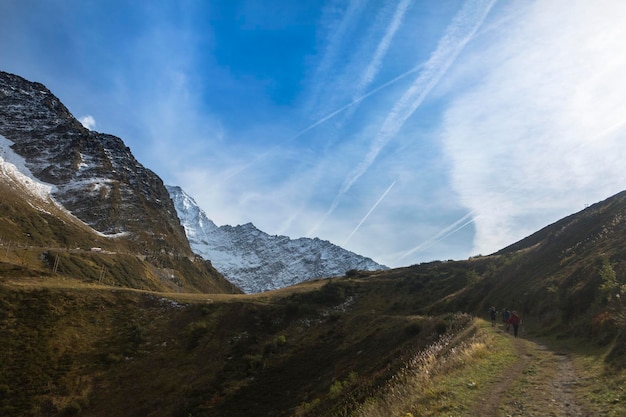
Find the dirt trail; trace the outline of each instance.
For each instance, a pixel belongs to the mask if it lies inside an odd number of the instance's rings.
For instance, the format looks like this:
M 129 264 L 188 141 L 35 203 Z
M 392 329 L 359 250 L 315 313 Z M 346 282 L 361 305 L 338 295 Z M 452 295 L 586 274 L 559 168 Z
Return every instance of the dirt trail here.
M 498 377 L 495 385 L 486 396 L 480 398 L 473 415 L 484 417 L 592 417 L 576 397 L 575 389 L 578 383 L 578 379 L 571 360 L 566 353 L 550 351 L 546 346 L 534 341 L 520 337 L 513 340 L 518 359 L 503 374 Z M 507 337 L 511 336 L 502 334 Z

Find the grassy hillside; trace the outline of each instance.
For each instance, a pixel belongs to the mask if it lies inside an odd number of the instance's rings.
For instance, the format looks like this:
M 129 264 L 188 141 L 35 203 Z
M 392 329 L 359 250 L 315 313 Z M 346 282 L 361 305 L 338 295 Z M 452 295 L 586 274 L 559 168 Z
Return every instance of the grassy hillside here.
M 149 252 L 132 240 L 125 237 L 105 237 L 98 234 L 55 204 L 34 199 L 25 199 L 24 191 L 9 182 L 0 181 L 0 277 L 20 276 L 65 277 L 69 279 L 77 279 L 87 282 L 158 291 L 213 292 L 236 293 L 240 292 L 206 261 L 198 257 L 162 252 Z
M 589 386 L 581 395 L 601 415 L 619 415 L 626 394 L 618 389 L 626 380 L 626 341 L 623 297 L 626 290 L 626 197 L 621 194 L 553 225 L 495 255 L 460 261 L 434 262 L 373 273 L 350 271 L 345 276 L 311 282 L 282 290 L 254 295 L 228 294 L 237 291 L 202 260 L 162 253 L 142 254 L 123 240 L 104 239 L 75 221 L 11 199 L 8 192 L 0 198 L 2 245 L 0 249 L 0 388 L 0 416 L 240 416 L 244 415 L 322 417 L 339 416 L 474 415 L 481 398 L 489 392 L 494 375 L 506 373 L 510 362 L 542 349 L 515 345 L 482 321 L 489 305 L 521 311 L 526 337 L 549 337 L 546 342 L 567 350 L 587 381 L 602 380 L 602 387 Z M 542 357 L 538 363 L 556 363 Z M 527 389 L 521 381 L 514 389 Z
M 453 299 L 464 294 L 467 283 L 467 266 L 481 267 L 487 260 L 463 262 L 434 263 L 391 271 L 317 281 L 279 291 L 255 295 L 168 294 L 93 286 L 77 282 L 72 285 L 35 280 L 13 280 L 0 286 L 0 351 L 4 359 L 0 365 L 0 411 L 5 416 L 119 415 L 130 416 L 342 416 L 432 415 L 450 411 L 469 416 L 481 389 L 494 374 L 505 369 L 512 356 L 493 356 L 490 350 L 506 341 L 496 341 L 472 315 L 443 310 L 441 302 L 458 306 Z M 569 345 L 595 347 L 598 360 L 593 376 L 622 381 L 623 346 L 618 337 L 601 346 L 594 337 L 569 339 Z M 529 321 L 528 334 L 536 334 L 538 324 Z
M 4 285 L 0 288 L 1 320 L 0 344 L 4 360 L 0 365 L 1 415 L 77 415 L 174 416 L 238 416 L 254 407 L 256 415 L 330 415 L 344 409 L 354 409 L 401 369 L 411 356 L 437 340 L 439 335 L 463 320 L 451 315 L 436 318 L 416 315 L 397 307 L 385 306 L 386 301 L 361 283 L 344 280 L 311 286 L 305 291 L 289 295 L 233 296 L 227 302 L 203 300 L 179 302 L 156 294 L 97 288 L 45 288 L 35 285 Z

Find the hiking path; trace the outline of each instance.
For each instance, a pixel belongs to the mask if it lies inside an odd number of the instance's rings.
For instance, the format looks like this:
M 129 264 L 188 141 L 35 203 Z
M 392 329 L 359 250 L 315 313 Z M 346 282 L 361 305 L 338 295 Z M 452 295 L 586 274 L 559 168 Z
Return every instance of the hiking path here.
M 581 381 L 577 375 L 571 359 L 566 352 L 553 351 L 540 342 L 533 339 L 529 339 L 521 335 L 517 338 L 498 327 L 494 331 L 498 333 L 502 333 L 501 337 L 512 337 L 517 359 L 502 374 L 495 378 L 489 392 L 479 398 L 472 415 L 487 417 L 591 417 L 577 394 L 577 389 L 580 385 Z

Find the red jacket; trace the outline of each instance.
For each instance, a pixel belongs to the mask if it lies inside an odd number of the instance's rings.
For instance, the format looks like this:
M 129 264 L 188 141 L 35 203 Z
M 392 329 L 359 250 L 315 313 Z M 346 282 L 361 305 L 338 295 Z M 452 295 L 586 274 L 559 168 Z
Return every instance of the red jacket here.
M 510 318 L 509 318 L 507 322 L 513 325 L 519 325 L 520 321 L 521 323 L 521 318 L 516 314 L 512 314 Z

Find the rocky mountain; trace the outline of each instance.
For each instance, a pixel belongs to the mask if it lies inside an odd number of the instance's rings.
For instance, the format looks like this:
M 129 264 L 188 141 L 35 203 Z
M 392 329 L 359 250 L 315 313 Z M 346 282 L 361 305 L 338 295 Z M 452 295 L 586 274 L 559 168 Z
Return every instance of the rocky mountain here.
M 206 215 L 193 199 L 178 186 L 166 186 L 169 192 L 193 250 L 204 258 L 210 260 L 214 266 L 232 282 L 247 293 L 255 293 L 289 286 L 310 279 L 343 275 L 350 270 L 365 270 L 370 271 L 388 269 L 369 258 L 363 257 L 324 240 L 307 238 L 292 239 L 286 236 L 270 235 L 258 229 L 251 223 L 234 226 L 227 225 L 218 227 Z
M 0 239 L 35 248 L 64 247 L 62 255 L 68 258 L 57 271 L 98 278 L 106 269 L 112 284 L 154 289 L 172 289 L 194 291 L 232 291 L 232 286 L 208 263 L 193 254 L 168 192 L 159 177 L 138 162 L 120 138 L 86 129 L 45 86 L 5 72 L 0 72 L 0 156 L 2 192 L 0 196 L 0 208 L 5 217 L 0 225 Z M 126 254 L 123 261 L 111 255 L 95 262 L 92 254 L 69 251 L 94 247 L 105 249 L 108 254 Z M 48 250 L 41 258 L 51 255 Z
M 160 178 L 153 172 L 141 165 L 121 139 L 114 136 L 88 130 L 77 121 L 63 104 L 42 84 L 28 81 L 16 75 L 0 72 L 0 134 L 13 143 L 11 149 L 25 159 L 27 168 L 38 179 L 53 186 L 52 196 L 69 211 L 99 232 L 108 235 L 127 234 L 140 250 L 150 252 L 159 250 L 191 256 L 191 251 L 168 194 Z

